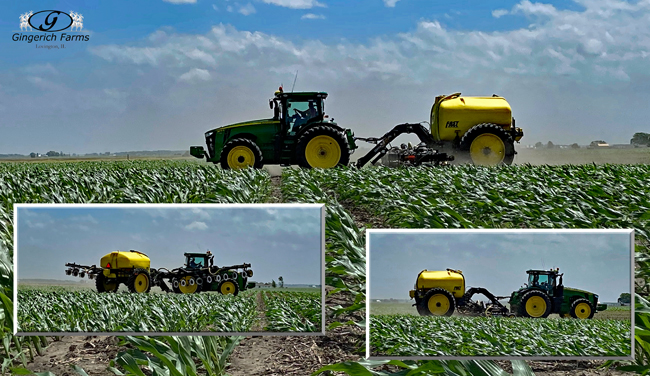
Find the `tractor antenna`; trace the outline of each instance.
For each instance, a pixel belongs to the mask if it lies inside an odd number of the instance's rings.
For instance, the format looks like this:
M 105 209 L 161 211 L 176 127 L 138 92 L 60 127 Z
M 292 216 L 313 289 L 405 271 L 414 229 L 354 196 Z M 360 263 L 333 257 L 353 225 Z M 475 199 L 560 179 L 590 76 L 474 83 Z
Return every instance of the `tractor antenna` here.
M 544 261 L 543 260 L 543 256 L 541 259 L 542 266 L 542 270 L 545 270 Z
M 297 70 L 295 75 L 294 80 L 291 91 L 293 94 L 294 89 L 298 74 L 298 70 Z

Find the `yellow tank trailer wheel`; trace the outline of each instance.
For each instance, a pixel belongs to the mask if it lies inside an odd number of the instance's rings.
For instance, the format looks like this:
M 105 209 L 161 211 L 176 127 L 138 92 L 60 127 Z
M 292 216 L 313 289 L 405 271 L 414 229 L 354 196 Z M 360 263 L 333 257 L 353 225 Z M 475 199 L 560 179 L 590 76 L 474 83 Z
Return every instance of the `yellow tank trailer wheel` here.
M 126 284 L 130 292 L 135 293 L 148 293 L 151 288 L 151 283 L 150 274 L 146 270 L 142 269 L 136 269 L 126 282 Z
M 580 319 L 589 319 L 593 318 L 594 312 L 593 308 L 587 299 L 578 299 L 572 303 L 570 313 L 572 317 Z
M 469 159 L 474 165 L 492 166 L 505 164 L 508 165 L 512 163 L 515 155 L 514 142 L 511 135 L 501 126 L 495 124 L 483 123 L 473 127 L 466 132 L 462 137 L 459 144 L 459 151 L 456 153 L 460 160 L 465 160 Z
M 450 306 L 450 302 L 448 298 L 441 294 L 436 294 L 429 298 L 427 306 L 428 306 L 429 310 L 432 314 L 437 316 L 441 316 L 445 314 L 449 311 Z
M 503 162 L 505 155 L 505 146 L 502 140 L 497 135 L 486 133 L 476 137 L 470 146 L 470 156 L 474 165 L 488 166 L 497 165 Z
M 223 295 L 227 295 L 231 294 L 236 296 L 238 294 L 239 290 L 238 286 L 235 281 L 231 280 L 223 280 L 218 287 L 218 291 Z
M 95 283 L 97 291 L 101 293 L 104 292 L 117 292 L 119 284 L 116 279 L 109 279 L 105 277 L 102 273 L 97 275 Z
M 196 293 L 198 291 L 199 285 L 197 284 L 192 276 L 185 276 L 180 278 L 179 289 L 181 293 L 186 294 Z
M 547 318 L 551 311 L 551 304 L 550 300 L 546 294 L 537 290 L 533 290 L 525 293 L 521 298 L 521 303 L 519 307 L 519 315 L 521 316 L 535 318 Z
M 447 316 L 451 316 L 455 309 L 455 300 L 449 291 L 443 288 L 433 288 L 427 292 L 420 302 L 418 312 L 422 315 Z

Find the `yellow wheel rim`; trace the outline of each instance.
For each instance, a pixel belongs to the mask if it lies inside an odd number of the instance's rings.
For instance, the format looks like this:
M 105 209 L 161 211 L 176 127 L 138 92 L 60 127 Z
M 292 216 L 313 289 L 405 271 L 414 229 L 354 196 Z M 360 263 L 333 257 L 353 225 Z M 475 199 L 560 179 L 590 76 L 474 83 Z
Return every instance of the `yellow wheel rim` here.
M 576 306 L 575 311 L 576 318 L 583 319 L 589 318 L 591 314 L 591 307 L 589 304 L 585 303 L 580 303 Z
M 450 305 L 450 301 L 445 295 L 441 294 L 436 294 L 431 296 L 427 303 L 430 313 L 434 315 L 441 316 L 445 314 L 449 311 Z
M 527 300 L 526 305 L 526 311 L 529 316 L 534 317 L 539 317 L 543 316 L 546 311 L 547 306 L 545 300 L 541 297 L 537 296 L 533 296 Z
M 138 293 L 146 292 L 149 286 L 149 279 L 147 275 L 143 273 L 136 275 L 134 286 L 135 287 L 135 291 Z
M 251 149 L 245 146 L 236 146 L 228 153 L 227 160 L 228 166 L 232 169 L 240 169 L 249 167 L 253 167 L 255 163 L 255 155 Z
M 229 281 L 225 282 L 221 285 L 220 290 L 221 294 L 225 295 L 230 294 L 234 294 L 235 290 L 235 285 L 233 282 Z
M 333 168 L 339 163 L 341 156 L 341 149 L 337 141 L 332 137 L 324 135 L 320 135 L 311 139 L 307 145 L 305 151 L 305 156 L 309 165 L 314 168 Z
M 102 284 L 105 291 L 109 292 L 116 291 L 117 289 L 117 283 L 115 282 L 110 282 L 104 281 Z
M 195 282 L 194 285 L 190 286 L 189 282 L 192 277 L 190 276 L 185 276 L 179 280 L 179 286 L 178 287 L 181 292 L 185 294 L 195 293 L 198 287 L 198 286 Z M 185 286 L 181 286 L 180 281 L 184 280 L 185 282 Z
M 472 160 L 475 165 L 481 165 L 486 166 L 497 165 L 504 161 L 505 153 L 505 144 L 498 136 L 488 133 L 477 136 L 470 145 L 470 155 Z

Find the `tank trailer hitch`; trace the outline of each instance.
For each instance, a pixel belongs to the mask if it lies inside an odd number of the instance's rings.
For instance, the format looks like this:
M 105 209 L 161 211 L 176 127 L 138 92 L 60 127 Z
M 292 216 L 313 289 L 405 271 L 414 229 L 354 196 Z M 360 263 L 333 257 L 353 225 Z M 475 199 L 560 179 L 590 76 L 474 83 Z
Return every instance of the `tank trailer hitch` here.
M 392 149 L 389 146 L 391 142 L 401 134 L 409 133 L 413 133 L 417 135 L 421 142 L 415 149 L 405 149 L 397 151 L 401 164 L 411 166 L 419 166 L 425 164 L 430 164 L 437 166 L 448 161 L 453 161 L 455 157 L 440 152 L 433 148 L 436 143 L 432 136 L 422 124 L 403 123 L 396 126 L 380 138 L 372 137 L 364 138 L 355 136 L 355 140 L 376 144 L 367 154 L 359 158 L 354 166 L 360 168 L 369 162 L 374 165 L 385 155 Z

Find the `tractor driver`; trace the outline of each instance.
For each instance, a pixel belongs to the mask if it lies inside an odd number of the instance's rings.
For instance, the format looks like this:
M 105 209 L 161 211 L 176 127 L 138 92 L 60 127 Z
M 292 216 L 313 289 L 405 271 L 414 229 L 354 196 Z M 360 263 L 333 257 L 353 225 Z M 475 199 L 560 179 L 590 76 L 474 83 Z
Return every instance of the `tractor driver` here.
M 189 267 L 192 268 L 196 268 L 197 266 L 196 262 L 195 264 L 195 259 L 193 258 L 191 258 L 189 263 Z
M 303 111 L 294 108 L 297 118 L 299 116 L 300 118 L 296 119 L 292 131 L 295 132 L 299 129 L 299 127 L 305 124 L 310 120 L 314 118 L 319 114 L 314 104 L 311 100 L 308 105 L 309 107 L 308 109 Z

